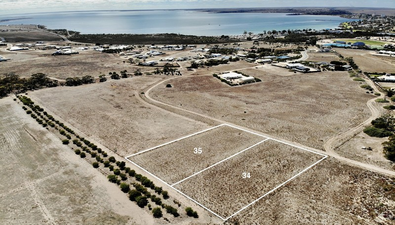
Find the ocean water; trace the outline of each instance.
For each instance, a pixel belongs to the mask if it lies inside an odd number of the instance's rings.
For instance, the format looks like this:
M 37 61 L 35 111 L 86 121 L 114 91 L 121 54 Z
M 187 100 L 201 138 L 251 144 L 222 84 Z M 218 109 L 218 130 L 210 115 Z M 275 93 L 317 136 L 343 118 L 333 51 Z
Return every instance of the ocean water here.
M 0 16 L 0 21 L 10 19 L 9 21 L 0 22 L 0 25 L 11 24 L 39 24 L 51 29 L 67 29 L 81 32 L 85 34 L 104 33 L 121 33 L 144 34 L 167 33 L 173 33 L 197 35 L 242 35 L 244 31 L 256 33 L 261 33 L 265 30 L 312 29 L 327 29 L 336 28 L 341 22 L 350 21 L 349 19 L 333 16 L 297 15 L 289 15 L 281 13 L 212 13 L 189 10 L 148 10 L 146 11 L 90 11 L 68 12 L 60 12 L 6 16 Z

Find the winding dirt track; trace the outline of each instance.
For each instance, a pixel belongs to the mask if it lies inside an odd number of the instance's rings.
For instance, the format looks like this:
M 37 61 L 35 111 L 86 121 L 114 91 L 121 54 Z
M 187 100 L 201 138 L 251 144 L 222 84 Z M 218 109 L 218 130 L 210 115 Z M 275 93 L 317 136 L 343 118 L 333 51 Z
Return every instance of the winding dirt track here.
M 380 167 L 361 162 L 343 157 L 337 154 L 334 150 L 337 146 L 341 145 L 346 140 L 354 136 L 358 133 L 362 131 L 363 127 L 368 124 L 374 119 L 380 115 L 380 111 L 375 104 L 376 98 L 368 101 L 367 104 L 372 113 L 372 116 L 361 124 L 351 129 L 332 138 L 325 143 L 324 147 L 325 151 L 320 150 L 305 146 L 299 143 L 293 142 L 276 137 L 272 136 L 268 134 L 245 127 L 230 123 L 230 122 L 214 118 L 209 116 L 184 109 L 165 103 L 159 101 L 154 99 L 149 95 L 151 90 L 164 83 L 176 78 L 168 78 L 170 79 L 163 80 L 144 90 L 144 94 L 139 95 L 141 99 L 145 101 L 149 104 L 162 108 L 169 111 L 180 115 L 185 116 L 210 124 L 221 124 L 225 123 L 250 131 L 255 132 L 281 142 L 318 152 L 325 154 L 338 160 L 346 164 L 364 169 L 391 177 L 395 177 L 395 171 L 384 169 Z M 367 83 L 373 87 L 378 91 L 372 81 L 368 80 Z

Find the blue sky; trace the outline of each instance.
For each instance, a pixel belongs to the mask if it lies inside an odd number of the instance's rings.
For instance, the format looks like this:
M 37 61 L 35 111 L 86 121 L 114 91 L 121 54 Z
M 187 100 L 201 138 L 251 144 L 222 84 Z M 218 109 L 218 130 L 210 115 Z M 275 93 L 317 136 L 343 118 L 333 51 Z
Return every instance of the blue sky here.
M 231 8 L 254 7 L 314 7 L 318 6 L 325 7 L 336 7 L 340 6 L 347 7 L 372 7 L 395 8 L 395 0 L 0 0 L 0 14 L 14 14 L 39 12 L 58 11 L 102 10 L 103 9 L 116 10 L 123 9 L 123 10 L 146 9 L 175 9 L 198 8 Z

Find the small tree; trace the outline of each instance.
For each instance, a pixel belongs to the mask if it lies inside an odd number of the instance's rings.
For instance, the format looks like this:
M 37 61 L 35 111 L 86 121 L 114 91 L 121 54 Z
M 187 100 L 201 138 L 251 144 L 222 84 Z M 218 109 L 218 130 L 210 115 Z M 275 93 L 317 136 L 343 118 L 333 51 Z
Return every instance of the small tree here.
M 168 192 L 166 191 L 162 191 L 162 195 L 164 199 L 168 199 L 169 197 Z
M 110 158 L 109 156 L 109 161 L 112 162 L 116 162 L 116 161 L 115 157 L 111 156 Z
M 87 155 L 83 152 L 81 152 L 80 155 L 81 158 L 85 158 L 86 156 Z
M 125 193 L 128 193 L 130 190 L 129 184 L 123 183 L 121 183 L 120 186 L 121 190 Z
M 98 168 L 99 166 L 98 162 L 93 162 L 92 164 L 94 168 Z
M 62 142 L 64 145 L 68 145 L 69 144 L 69 140 L 68 139 L 64 139 L 63 141 L 62 139 Z
M 129 199 L 132 201 L 136 201 L 136 198 L 140 196 L 141 196 L 141 192 L 140 192 L 136 190 L 130 190 L 129 193 Z
M 153 209 L 152 212 L 154 217 L 157 218 L 161 218 L 163 216 L 161 208 L 157 207 Z
M 144 208 L 148 203 L 147 197 L 143 196 L 139 196 L 135 198 L 138 206 L 142 208 Z
M 113 183 L 117 183 L 118 180 L 116 175 L 108 175 L 108 177 L 107 177 L 109 181 Z

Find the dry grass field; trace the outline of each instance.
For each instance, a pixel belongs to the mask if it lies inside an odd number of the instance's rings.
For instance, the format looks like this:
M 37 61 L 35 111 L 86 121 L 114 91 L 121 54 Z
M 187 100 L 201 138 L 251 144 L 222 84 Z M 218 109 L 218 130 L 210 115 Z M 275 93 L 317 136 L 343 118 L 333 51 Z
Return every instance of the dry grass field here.
M 395 208 L 395 198 L 393 185 L 395 180 L 384 177 L 377 174 L 339 163 L 336 159 L 328 158 L 292 181 L 285 186 L 274 192 L 228 221 L 226 224 L 385 224 L 389 225 L 393 223 Z
M 326 53 L 316 52 L 309 52 L 308 55 L 309 56 L 308 61 L 319 62 L 328 62 L 328 63 L 332 61 L 339 61 L 339 57 L 335 54 L 330 52 Z
M 394 170 L 395 164 L 385 158 L 383 152 L 383 148 L 382 143 L 388 140 L 388 138 L 380 138 L 370 137 L 362 132 L 360 133 L 343 144 L 336 149 L 337 153 L 345 157 L 356 160 L 361 162 L 365 162 L 371 164 L 376 165 L 389 170 Z M 368 147 L 372 148 L 372 150 L 367 150 Z
M 186 109 L 240 125 L 316 148 L 322 149 L 323 143 L 332 136 L 357 125 L 368 118 L 370 113 L 366 106 L 366 102 L 373 96 L 366 94 L 359 84 L 351 79 L 347 72 L 326 72 L 306 74 L 293 73 L 281 68 L 266 65 L 256 69 L 255 67 L 238 71 L 259 78 L 262 82 L 235 87 L 230 87 L 209 75 L 205 76 L 183 77 L 172 80 L 173 88 L 169 89 L 159 86 L 151 91 L 150 96 L 158 100 Z
M 389 57 L 373 55 L 374 51 L 361 50 L 351 49 L 346 49 L 336 48 L 335 50 L 339 53 L 345 57 L 353 57 L 354 61 L 359 67 L 363 72 L 378 72 L 395 73 L 395 60 L 393 57 Z
M 141 154 L 130 157 L 129 159 L 151 172 L 169 184 L 173 184 L 220 161 L 249 147 L 265 139 L 266 138 L 227 126 L 222 126 L 212 130 L 175 142 Z
M 175 186 L 176 187 L 210 209 L 222 216 L 223 218 L 227 218 L 237 211 L 265 194 L 274 188 L 297 174 L 307 167 L 313 164 L 323 157 L 315 154 L 270 140 L 265 142 L 214 167 Z M 242 173 L 246 173 L 244 179 Z
M 56 136 L 44 129 L 24 112 L 20 106 L 10 98 L 1 99 L 0 106 L 0 150 L 2 157 L 0 157 L 0 177 L 2 181 L 0 185 L 0 224 L 140 224 L 154 224 L 155 222 L 151 215 L 141 209 L 134 203 L 128 200 L 116 185 L 109 183 L 106 178 L 89 164 L 73 153 L 71 149 L 61 144 L 61 142 Z
M 136 67 L 127 62 L 127 59 L 123 59 L 116 55 L 103 53 L 92 50 L 85 51 L 74 49 L 80 52 L 80 54 L 70 55 L 64 55 L 52 56 L 51 54 L 57 50 L 30 50 L 19 52 L 11 52 L 4 49 L 6 48 L 0 48 L 0 55 L 11 60 L 2 63 L 0 69 L 0 74 L 10 73 L 12 72 L 23 77 L 28 77 L 33 74 L 38 73 L 43 73 L 50 77 L 53 77 L 59 79 L 65 79 L 69 77 L 81 77 L 87 75 L 97 77 L 101 74 L 108 75 L 109 72 L 115 72 L 120 73 L 120 71 L 126 70 L 131 73 L 136 70 Z M 152 68 L 141 68 L 142 72 L 148 70 L 152 71 Z
M 155 77 L 144 76 L 142 77 L 136 77 L 115 81 L 111 80 L 103 83 L 74 87 L 61 87 L 53 89 L 46 89 L 33 92 L 28 95 L 31 97 L 50 112 L 62 118 L 74 127 L 84 133 L 88 137 L 100 143 L 119 154 L 124 156 L 168 142 L 182 137 L 188 134 L 193 133 L 208 128 L 208 125 L 185 118 L 168 112 L 149 105 L 141 101 L 138 96 L 138 89 L 143 88 L 162 79 Z

